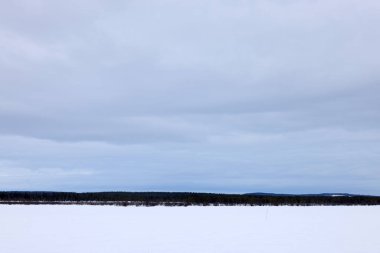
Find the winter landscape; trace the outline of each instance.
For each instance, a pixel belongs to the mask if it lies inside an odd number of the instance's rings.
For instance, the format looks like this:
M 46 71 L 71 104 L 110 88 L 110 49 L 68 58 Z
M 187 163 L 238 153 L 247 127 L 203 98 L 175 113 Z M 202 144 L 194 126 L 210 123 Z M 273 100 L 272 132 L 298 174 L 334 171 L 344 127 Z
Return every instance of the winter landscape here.
M 12 206 L 0 205 L 0 252 L 5 253 L 39 253 L 43 252 L 56 253 L 115 253 L 122 252 L 145 253 L 149 252 L 166 253 L 177 252 L 196 253 L 250 253 L 254 252 L 267 253 L 283 252 L 288 253 L 319 253 L 323 252 L 350 253 L 371 253 L 380 252 L 380 244 L 378 233 L 380 226 L 380 206 L 292 207 L 287 206 L 275 207 L 244 207 L 240 206 L 226 207 L 125 207 L 99 206 L 26 206 L 22 205 Z
M 64 0 L 0 0 L 0 253 L 380 253 L 380 0 Z

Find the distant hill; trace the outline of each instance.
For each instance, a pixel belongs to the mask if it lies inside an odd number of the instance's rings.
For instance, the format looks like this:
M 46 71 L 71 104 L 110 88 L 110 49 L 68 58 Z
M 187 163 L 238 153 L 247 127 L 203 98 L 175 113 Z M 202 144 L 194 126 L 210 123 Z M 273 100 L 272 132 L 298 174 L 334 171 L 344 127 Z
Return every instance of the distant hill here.
M 375 197 L 377 196 L 369 195 L 350 194 L 348 193 L 328 193 L 310 194 L 286 194 L 270 193 L 260 192 L 257 192 L 253 193 L 247 193 L 243 195 L 258 196 L 317 196 L 336 197 L 345 197 L 364 196 L 371 197 Z

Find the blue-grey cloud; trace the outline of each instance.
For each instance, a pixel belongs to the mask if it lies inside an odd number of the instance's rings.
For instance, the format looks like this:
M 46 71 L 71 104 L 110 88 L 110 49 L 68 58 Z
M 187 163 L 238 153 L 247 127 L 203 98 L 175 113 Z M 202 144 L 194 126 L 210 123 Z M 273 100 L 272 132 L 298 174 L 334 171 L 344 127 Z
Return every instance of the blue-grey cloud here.
M 332 0 L 304 1 L 299 0 L 279 1 L 272 0 L 240 1 L 215 0 L 211 1 L 68 1 L 60 3 L 41 0 L 4 2 L 0 4 L 0 181 L 4 189 L 104 190 L 171 190 L 243 192 L 248 191 L 306 192 L 339 191 L 379 194 L 380 136 L 380 92 L 378 67 L 380 63 L 379 3 L 373 0 L 359 1 Z

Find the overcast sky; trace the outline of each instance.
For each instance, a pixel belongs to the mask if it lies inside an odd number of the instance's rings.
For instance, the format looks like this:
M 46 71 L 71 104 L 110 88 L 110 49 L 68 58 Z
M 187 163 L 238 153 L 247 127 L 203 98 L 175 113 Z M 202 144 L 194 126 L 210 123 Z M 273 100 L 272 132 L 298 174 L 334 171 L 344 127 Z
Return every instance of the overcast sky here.
M 0 190 L 45 190 L 90 191 L 123 190 L 143 191 L 272 192 L 302 193 L 339 192 L 380 194 L 380 0 L 211 0 L 117 1 L 73 0 L 59 1 L 37 0 L 16 0 L 0 2 Z

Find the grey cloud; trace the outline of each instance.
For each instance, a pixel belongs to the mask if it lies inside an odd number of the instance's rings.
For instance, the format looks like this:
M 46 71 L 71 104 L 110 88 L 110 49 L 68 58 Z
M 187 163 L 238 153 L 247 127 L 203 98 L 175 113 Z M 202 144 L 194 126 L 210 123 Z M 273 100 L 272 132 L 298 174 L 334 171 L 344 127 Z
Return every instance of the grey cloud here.
M 101 174 L 89 175 L 89 180 L 62 186 L 73 189 L 144 189 L 243 191 L 259 188 L 300 192 L 305 191 L 350 190 L 377 193 L 379 156 L 379 85 L 380 33 L 378 28 L 380 3 L 370 0 L 358 2 L 353 0 L 311 1 L 196 1 L 186 2 L 166 0 L 162 1 L 68 1 L 61 3 L 42 1 L 19 1 L 0 4 L 0 141 L 3 151 L 0 160 L 12 160 L 18 168 L 37 171 L 42 168 L 59 168 L 63 170 L 90 169 Z

